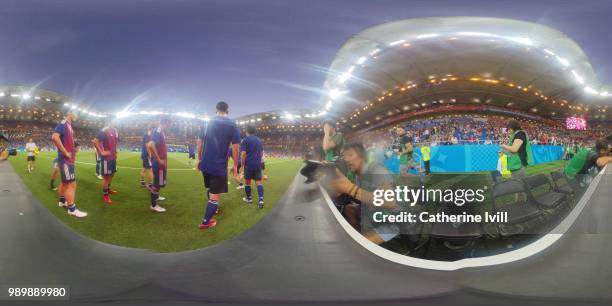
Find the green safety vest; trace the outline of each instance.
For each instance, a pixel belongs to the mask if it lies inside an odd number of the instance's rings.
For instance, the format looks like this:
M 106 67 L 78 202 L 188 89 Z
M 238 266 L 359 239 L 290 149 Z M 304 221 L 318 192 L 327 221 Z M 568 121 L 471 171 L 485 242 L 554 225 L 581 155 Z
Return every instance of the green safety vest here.
M 564 169 L 564 173 L 567 178 L 573 179 L 584 166 L 586 164 L 588 156 L 591 151 L 590 149 L 584 149 L 576 153 L 574 157 L 567 163 Z
M 516 153 L 510 152 L 507 154 L 509 155 L 508 160 L 508 170 L 513 171 L 518 170 L 522 168 L 522 163 L 518 151 Z M 511 136 L 508 145 L 510 146 L 513 144 L 516 134 L 521 131 L 525 134 L 526 138 L 526 149 L 527 161 L 528 165 L 533 165 L 534 163 L 531 148 L 530 142 L 528 136 L 526 132 L 522 130 L 514 132 Z
M 336 156 L 340 156 L 341 153 L 344 145 L 345 144 L 345 140 L 342 134 L 338 132 L 332 136 L 332 140 L 335 144 L 336 145 L 333 149 L 327 150 L 325 151 L 325 155 L 324 157 L 326 161 L 333 161 Z

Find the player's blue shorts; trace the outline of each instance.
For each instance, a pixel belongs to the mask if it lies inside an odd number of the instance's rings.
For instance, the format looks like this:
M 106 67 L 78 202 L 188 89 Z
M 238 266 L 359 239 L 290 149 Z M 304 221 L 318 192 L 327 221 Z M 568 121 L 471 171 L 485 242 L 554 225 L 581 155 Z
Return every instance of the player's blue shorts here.
M 74 182 L 76 179 L 75 172 L 75 168 L 74 164 L 70 165 L 66 163 L 62 160 L 58 160 L 58 167 L 60 171 L 61 179 L 62 183 L 67 183 Z
M 151 169 L 152 167 L 152 163 L 150 159 L 146 158 L 147 159 L 142 159 L 143 164 L 142 165 L 143 168 L 146 169 Z
M 262 179 L 262 171 L 260 170 L 251 170 L 245 169 L 244 174 L 244 178 L 247 180 L 254 180 L 258 181 Z
M 116 160 L 104 160 L 104 158 L 101 162 L 100 169 L 100 174 L 103 176 L 109 176 L 113 175 L 116 171 Z

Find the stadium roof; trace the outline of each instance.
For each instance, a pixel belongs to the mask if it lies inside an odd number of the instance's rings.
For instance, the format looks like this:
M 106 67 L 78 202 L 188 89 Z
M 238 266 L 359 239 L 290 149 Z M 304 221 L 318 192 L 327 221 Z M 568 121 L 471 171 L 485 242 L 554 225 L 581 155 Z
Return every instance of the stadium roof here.
M 529 22 L 508 19 L 475 17 L 451 17 L 412 19 L 383 24 L 365 30 L 353 36 L 341 47 L 331 65 L 320 102 L 329 113 L 353 123 L 365 124 L 374 118 L 378 120 L 404 112 L 410 112 L 435 105 L 462 104 L 477 104 L 504 107 L 548 117 L 561 117 L 569 115 L 587 115 L 592 119 L 607 119 L 607 107 L 612 101 L 612 87 L 600 83 L 587 56 L 577 43 L 564 34 L 552 28 Z
M 282 120 L 286 122 L 294 121 L 297 122 L 317 122 L 321 121 L 321 119 L 318 111 L 314 110 L 302 109 L 290 109 L 288 110 L 275 110 L 251 114 L 235 118 L 236 122 L 241 125 L 251 123 L 273 123 L 277 120 Z
M 44 89 L 30 86 L 10 85 L 0 85 L 0 105 L 32 106 L 42 108 L 40 109 L 58 110 L 69 108 L 74 109 L 93 118 L 104 118 L 108 116 L 108 114 L 97 112 L 87 107 L 82 102 L 78 102 L 69 97 L 59 93 Z

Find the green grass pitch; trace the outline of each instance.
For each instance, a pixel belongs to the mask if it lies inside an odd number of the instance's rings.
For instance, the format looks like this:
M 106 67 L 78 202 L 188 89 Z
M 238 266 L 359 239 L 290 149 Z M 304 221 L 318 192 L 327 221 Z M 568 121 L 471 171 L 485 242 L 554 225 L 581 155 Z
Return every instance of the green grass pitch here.
M 194 165 L 189 165 L 187 153 L 169 153 L 167 186 L 159 193 L 168 199 L 159 204 L 168 210 L 164 213 L 158 214 L 149 210 L 149 195 L 148 190 L 139 186 L 139 175 L 142 164 L 139 152 L 118 152 L 118 170 L 112 184 L 113 189 L 118 190 L 118 194 L 112 196 L 113 201 L 112 205 L 105 204 L 102 200 L 101 180 L 96 179 L 94 152 L 78 152 L 76 173 L 78 186 L 76 197 L 76 202 L 80 209 L 89 213 L 86 218 L 80 219 L 69 216 L 64 208 L 59 208 L 57 192 L 49 189 L 49 180 L 52 169 L 52 161 L 56 154 L 49 152 L 40 153 L 37 158 L 35 171 L 28 174 L 26 170 L 26 157 L 24 153 L 9 159 L 13 167 L 33 194 L 59 219 L 78 232 L 97 240 L 111 244 L 136 248 L 148 249 L 158 252 L 173 252 L 191 250 L 206 247 L 237 236 L 258 222 L 272 209 L 283 194 L 301 166 L 301 161 L 285 159 L 266 159 L 266 166 L 269 179 L 264 181 L 265 195 L 265 206 L 263 210 L 257 209 L 257 203 L 248 205 L 243 202 L 244 190 L 236 189 L 237 184 L 230 178 L 229 193 L 222 196 L 220 203 L 221 213 L 217 215 L 218 225 L 211 230 L 199 230 L 198 226 L 205 209 L 206 199 L 201 172 L 192 169 Z M 256 188 L 252 188 L 256 201 Z M 56 185 L 60 184 L 58 175 Z

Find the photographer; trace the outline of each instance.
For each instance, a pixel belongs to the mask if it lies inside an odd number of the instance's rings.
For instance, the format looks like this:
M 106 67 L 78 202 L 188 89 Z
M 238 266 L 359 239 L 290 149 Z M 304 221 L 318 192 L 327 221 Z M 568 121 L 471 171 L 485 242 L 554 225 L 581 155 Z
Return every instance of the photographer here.
M 399 234 L 399 228 L 393 224 L 384 224 L 375 226 L 368 222 L 362 223 L 362 212 L 367 212 L 382 208 L 389 210 L 393 210 L 397 208 L 395 201 L 385 203 L 379 207 L 373 206 L 373 191 L 377 189 L 393 189 L 393 180 L 388 171 L 381 165 L 375 162 L 368 163 L 366 150 L 361 143 L 352 143 L 344 146 L 343 155 L 343 159 L 348 169 L 355 174 L 355 184 L 350 180 L 337 169 L 335 171 L 335 176 L 329 178 L 328 185 L 331 190 L 336 192 L 337 195 L 347 195 L 351 198 L 351 202 L 345 206 L 344 214 L 348 221 L 355 229 L 359 231 L 368 239 L 377 244 L 381 244 L 392 239 Z M 365 217 L 369 214 L 363 214 Z
M 575 155 L 566 165 L 564 169 L 564 173 L 569 180 L 570 183 L 575 190 L 582 187 L 586 187 L 590 181 L 589 173 L 593 170 L 601 171 L 607 164 L 612 163 L 612 157 L 610 154 L 610 149 L 609 142 L 605 139 L 600 139 L 596 141 L 594 149 L 585 149 L 578 151 Z
M 509 137 L 508 145 L 499 145 L 502 149 L 508 152 L 508 168 L 511 172 L 512 178 L 521 178 L 525 177 L 525 172 L 524 168 L 534 164 L 532 155 L 531 146 L 527 133 L 522 129 L 517 120 L 510 120 L 506 126 Z
M 336 130 L 334 123 L 330 119 L 324 122 L 323 128 L 324 130 L 324 135 L 322 143 L 322 147 L 324 151 L 324 157 L 326 161 L 332 161 L 338 157 L 339 157 L 342 152 L 342 149 L 346 141 L 342 133 Z

